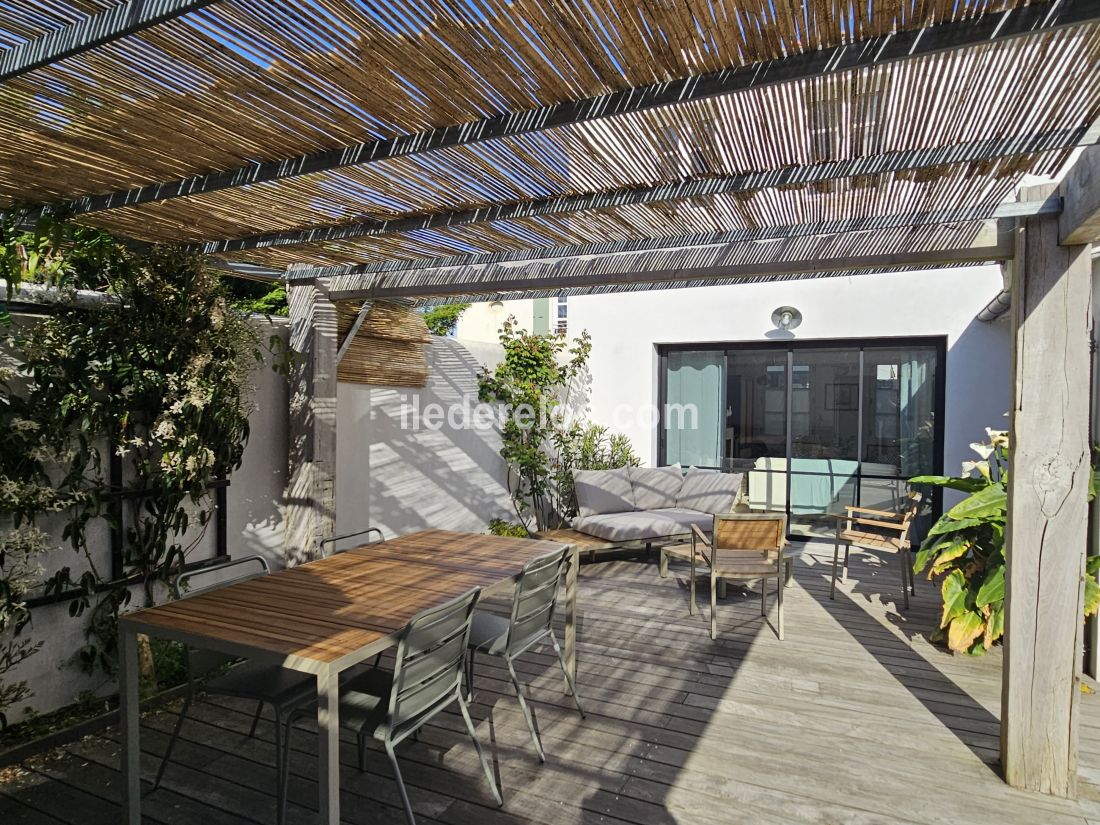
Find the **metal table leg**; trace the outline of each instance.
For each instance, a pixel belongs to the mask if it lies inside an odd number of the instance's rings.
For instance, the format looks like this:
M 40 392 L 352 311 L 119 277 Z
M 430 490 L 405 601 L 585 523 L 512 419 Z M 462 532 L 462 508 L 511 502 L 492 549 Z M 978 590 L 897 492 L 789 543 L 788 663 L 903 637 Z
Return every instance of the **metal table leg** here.
M 139 670 L 137 643 L 137 634 L 127 628 L 124 622 L 119 627 L 120 660 L 119 664 L 120 692 L 120 716 L 122 749 L 121 754 L 121 769 L 123 773 L 122 801 L 123 805 L 123 821 L 129 825 L 141 825 L 140 735 Z
M 564 643 L 566 667 L 570 676 L 575 684 L 577 675 L 576 649 L 577 627 L 577 609 L 576 605 L 577 587 L 577 579 L 579 563 L 579 553 L 577 548 L 574 544 L 571 549 L 566 577 L 566 610 Z M 566 686 L 566 694 L 571 692 L 567 681 Z
M 330 668 L 316 674 L 318 698 L 317 710 L 318 738 L 319 822 L 323 825 L 340 825 L 340 766 L 339 749 L 340 739 L 339 716 L 339 673 Z

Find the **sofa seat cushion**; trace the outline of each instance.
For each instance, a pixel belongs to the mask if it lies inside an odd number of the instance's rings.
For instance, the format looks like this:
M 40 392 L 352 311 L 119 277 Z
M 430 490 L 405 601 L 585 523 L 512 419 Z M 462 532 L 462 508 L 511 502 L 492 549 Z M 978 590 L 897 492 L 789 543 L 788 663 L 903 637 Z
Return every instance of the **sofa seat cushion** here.
M 670 466 L 651 468 L 629 467 L 629 474 L 636 511 L 651 510 L 675 507 L 677 498 L 683 482 L 683 472 L 679 463 Z
M 649 511 L 632 511 L 578 517 L 573 522 L 573 528 L 579 532 L 598 537 L 607 541 L 620 542 L 646 540 L 681 534 L 690 530 L 690 526 L 684 528 L 679 520 L 659 512 Z
M 602 514 L 617 513 L 635 510 L 635 505 L 627 467 L 610 470 L 577 470 L 573 472 L 575 492 L 578 506 L 578 517 L 583 518 Z
M 690 509 L 712 514 L 720 514 L 730 512 L 741 489 L 743 473 L 725 473 L 691 467 L 685 476 L 676 503 L 676 507 Z
M 697 526 L 706 533 L 710 533 L 713 527 L 713 515 L 689 508 L 666 508 L 650 511 L 651 515 L 664 518 L 677 525 L 677 529 L 667 535 L 673 535 L 690 532 L 693 525 Z

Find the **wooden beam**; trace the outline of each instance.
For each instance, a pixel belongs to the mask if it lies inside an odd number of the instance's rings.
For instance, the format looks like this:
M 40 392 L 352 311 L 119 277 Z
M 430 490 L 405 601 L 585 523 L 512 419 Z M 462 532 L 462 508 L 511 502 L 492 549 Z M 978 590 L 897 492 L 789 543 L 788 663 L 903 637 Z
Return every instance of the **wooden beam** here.
M 898 213 L 801 224 L 764 226 L 746 229 L 667 237 L 531 248 L 492 253 L 382 261 L 368 264 L 319 267 L 299 265 L 288 269 L 285 274 L 289 281 L 346 276 L 499 263 L 533 262 L 572 257 L 585 257 L 624 252 L 655 251 L 741 242 L 789 239 L 809 236 L 832 235 L 938 224 L 944 225 L 1040 214 L 1058 214 L 1061 210 L 1061 197 L 1054 196 L 1040 201 L 1016 201 L 992 207 L 962 207 L 922 212 Z
M 1071 798 L 1076 793 L 1079 672 L 1081 662 L 1082 594 L 1088 513 L 1087 498 L 1090 472 L 1089 395 L 1091 312 L 1091 264 L 1088 246 L 1059 246 L 1059 220 L 1049 215 L 1022 220 L 1018 234 L 1012 289 L 1013 346 L 1011 431 L 1012 467 L 1008 489 L 1006 623 L 1002 689 L 1002 761 L 1007 781 L 1017 787 Z
M 763 276 L 796 275 L 814 272 L 839 271 L 976 263 L 1008 259 L 1014 254 L 1010 237 L 994 230 L 993 237 L 932 250 L 910 251 L 874 251 L 875 240 L 864 237 L 857 248 L 838 238 L 793 239 L 787 242 L 722 244 L 669 250 L 619 253 L 583 258 L 561 258 L 519 266 L 503 263 L 390 272 L 384 274 L 343 276 L 331 279 L 331 297 L 336 300 L 457 296 L 618 285 L 655 284 L 683 281 L 721 283 Z
M 1048 4 L 1035 4 L 952 23 L 945 23 L 749 65 L 547 106 L 382 140 L 357 143 L 329 150 L 255 164 L 76 200 L 66 207 L 76 213 L 100 211 L 291 178 L 433 151 L 441 148 L 476 144 L 488 140 L 520 135 L 759 88 L 862 69 L 1000 41 L 1100 20 L 1100 9 L 1093 0 L 1065 0 Z
M 1071 245 L 1100 242 L 1100 146 L 1094 145 L 1085 148 L 1062 182 L 1061 191 L 1064 202 L 1064 210 L 1059 223 L 1060 244 Z
M 42 67 L 100 46 L 212 4 L 218 0 L 130 0 L 85 18 L 75 23 L 9 49 L 0 51 L 0 83 Z
M 286 564 L 294 564 L 315 558 L 320 540 L 332 534 L 335 514 L 337 351 L 337 325 L 336 310 L 323 281 L 293 284 L 289 289 L 290 344 L 296 355 L 291 381 L 288 485 L 284 526 Z
M 338 367 L 351 347 L 373 303 L 369 301 L 365 301 L 359 310 L 354 321 L 348 331 L 339 345 L 336 357 L 336 362 Z
M 306 229 L 259 234 L 239 239 L 213 241 L 191 247 L 206 254 L 219 254 L 268 247 L 317 243 L 531 217 L 612 208 L 635 204 L 667 202 L 683 199 L 811 184 L 852 177 L 912 171 L 1061 149 L 1076 145 L 1089 130 L 1083 127 L 1004 138 L 987 139 L 937 148 L 897 151 L 843 161 L 833 161 L 804 166 L 788 166 L 750 173 L 718 177 L 695 177 L 643 187 L 627 187 L 584 195 L 560 196 L 500 204 L 476 208 L 414 215 L 386 221 L 371 220 L 311 227 Z

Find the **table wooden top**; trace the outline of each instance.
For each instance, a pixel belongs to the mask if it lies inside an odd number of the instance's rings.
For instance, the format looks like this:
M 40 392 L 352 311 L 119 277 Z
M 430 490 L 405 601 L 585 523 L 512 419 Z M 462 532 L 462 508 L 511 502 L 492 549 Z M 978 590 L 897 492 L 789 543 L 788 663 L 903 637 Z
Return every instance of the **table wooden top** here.
M 616 542 L 580 532 L 573 529 L 566 528 L 562 529 L 547 530 L 531 534 L 535 538 L 570 545 L 580 550 L 601 549 L 609 549 L 628 542 Z
M 508 587 L 528 561 L 563 548 L 559 543 L 437 530 L 428 530 L 377 544 L 366 545 L 326 558 L 127 615 L 121 620 L 148 634 L 181 635 L 263 653 L 328 664 L 356 654 L 393 636 L 419 611 L 442 603 L 476 586 L 486 591 Z

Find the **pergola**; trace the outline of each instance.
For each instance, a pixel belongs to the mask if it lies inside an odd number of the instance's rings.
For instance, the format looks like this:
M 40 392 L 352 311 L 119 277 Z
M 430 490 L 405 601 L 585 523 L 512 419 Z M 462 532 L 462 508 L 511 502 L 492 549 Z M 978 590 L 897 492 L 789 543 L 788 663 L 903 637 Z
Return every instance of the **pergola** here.
M 410 299 L 422 301 L 640 289 L 1010 261 L 1014 352 L 1013 469 L 1009 502 L 1008 616 L 1002 721 L 1002 758 L 1010 784 L 1061 795 L 1076 793 L 1076 702 L 1089 452 L 1090 247 L 1100 233 L 1100 5 L 1093 0 L 838 0 L 795 3 L 784 0 L 424 0 L 0 0 L 0 207 L 20 200 L 69 209 L 82 221 L 136 240 L 187 244 L 241 275 L 289 281 L 293 345 L 304 354 L 293 392 L 287 536 L 292 557 L 332 530 L 335 476 L 336 302 Z M 1020 185 L 1057 174 L 1076 158 L 1060 185 Z

